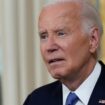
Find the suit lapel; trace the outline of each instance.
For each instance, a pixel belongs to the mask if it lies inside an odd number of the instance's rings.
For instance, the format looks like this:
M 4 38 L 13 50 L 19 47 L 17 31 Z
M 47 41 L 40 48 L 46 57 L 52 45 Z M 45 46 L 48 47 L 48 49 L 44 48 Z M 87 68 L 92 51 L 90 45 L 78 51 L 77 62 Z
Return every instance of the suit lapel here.
M 54 88 L 51 94 L 52 97 L 50 102 L 52 103 L 49 105 L 63 105 L 62 100 L 62 86 L 61 82 L 58 81 L 56 85 L 56 88 Z
M 105 105 L 104 100 L 105 102 L 105 66 L 101 61 L 100 63 L 102 66 L 102 70 L 98 80 L 94 89 L 90 98 L 88 105 Z M 51 96 L 52 96 L 50 100 L 49 101 L 51 102 L 50 105 L 63 105 L 63 101 L 61 100 L 63 100 L 62 95 L 62 86 L 61 82 L 57 81 L 54 87 L 57 87 L 52 89 L 54 91 L 51 92 Z
M 102 66 L 102 70 L 99 78 L 94 89 L 90 98 L 90 100 L 88 104 L 89 105 L 105 105 L 105 103 L 103 103 L 105 99 L 105 65 L 101 62 L 100 62 Z

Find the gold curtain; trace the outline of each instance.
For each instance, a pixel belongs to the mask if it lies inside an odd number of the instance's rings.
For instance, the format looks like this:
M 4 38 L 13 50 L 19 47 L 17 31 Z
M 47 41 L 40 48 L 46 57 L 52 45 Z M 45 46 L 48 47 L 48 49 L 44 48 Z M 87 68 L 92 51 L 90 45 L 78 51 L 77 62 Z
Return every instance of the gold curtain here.
M 102 30 L 105 30 L 105 13 L 104 14 L 105 6 L 105 0 L 101 0 L 99 1 L 100 5 L 100 11 L 103 23 L 103 25 L 104 29 Z M 102 39 L 101 48 L 102 49 L 101 58 L 104 62 L 105 64 L 105 31 L 104 31 L 103 35 Z

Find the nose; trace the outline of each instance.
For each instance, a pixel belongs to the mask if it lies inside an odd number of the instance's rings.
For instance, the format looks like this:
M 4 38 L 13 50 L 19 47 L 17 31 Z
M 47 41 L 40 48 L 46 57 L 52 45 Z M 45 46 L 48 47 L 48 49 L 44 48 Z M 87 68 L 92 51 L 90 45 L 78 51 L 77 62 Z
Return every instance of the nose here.
M 48 39 L 47 48 L 47 52 L 50 53 L 56 52 L 59 48 L 57 43 L 57 39 L 51 37 L 51 38 Z
M 52 47 L 48 49 L 47 52 L 51 53 L 57 51 L 57 48 L 56 47 Z

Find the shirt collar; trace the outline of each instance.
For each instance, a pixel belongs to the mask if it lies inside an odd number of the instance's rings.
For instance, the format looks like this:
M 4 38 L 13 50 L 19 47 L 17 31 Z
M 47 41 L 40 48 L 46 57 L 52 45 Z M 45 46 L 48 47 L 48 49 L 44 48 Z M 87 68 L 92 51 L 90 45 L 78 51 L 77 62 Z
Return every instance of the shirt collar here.
M 93 90 L 98 79 L 101 72 L 101 65 L 97 62 L 95 66 L 93 71 L 88 77 L 79 87 L 79 88 L 76 89 L 76 91 L 74 91 L 84 105 L 87 105 L 89 101 L 89 99 Z M 66 99 L 71 90 L 70 90 L 63 84 L 62 88 L 63 86 L 63 105 L 65 105 Z

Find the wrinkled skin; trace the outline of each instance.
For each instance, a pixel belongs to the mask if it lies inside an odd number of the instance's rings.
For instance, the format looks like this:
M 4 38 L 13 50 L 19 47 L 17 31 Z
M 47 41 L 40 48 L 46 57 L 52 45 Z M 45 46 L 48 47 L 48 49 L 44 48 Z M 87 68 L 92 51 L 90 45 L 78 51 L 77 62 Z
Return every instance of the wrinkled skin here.
M 73 3 L 69 4 L 65 3 L 66 4 L 58 4 L 50 6 L 44 9 L 41 13 L 39 20 L 39 24 L 40 42 L 40 47 L 43 59 L 44 59 L 45 63 L 47 66 L 48 70 L 53 77 L 62 81 L 66 85 L 73 90 L 77 88 L 87 77 L 92 71 L 96 62 L 96 59 L 94 58 L 94 54 L 96 51 L 98 40 L 97 34 L 97 30 L 95 29 L 93 32 L 95 32 L 91 35 L 92 32 L 89 33 L 86 33 L 83 29 L 82 25 L 80 11 L 81 13 L 81 7 L 78 5 Z M 69 86 L 70 83 L 70 87 Z

